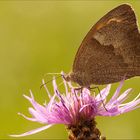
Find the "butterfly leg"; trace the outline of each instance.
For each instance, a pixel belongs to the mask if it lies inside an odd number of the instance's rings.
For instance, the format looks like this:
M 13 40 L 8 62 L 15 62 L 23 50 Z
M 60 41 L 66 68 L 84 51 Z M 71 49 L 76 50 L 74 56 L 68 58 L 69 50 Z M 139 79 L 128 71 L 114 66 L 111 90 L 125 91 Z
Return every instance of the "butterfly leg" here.
M 94 86 L 96 87 L 89 87 L 90 90 L 95 89 L 97 89 L 100 95 L 100 98 L 103 99 L 102 94 L 101 96 L 100 90 L 98 86 Z M 104 102 L 103 101 L 103 100 L 101 100 L 103 105 L 103 106 L 108 113 L 107 107 L 106 109 Z
M 80 93 L 82 93 L 83 87 L 78 87 L 74 88 L 74 93 L 76 91 L 80 91 Z

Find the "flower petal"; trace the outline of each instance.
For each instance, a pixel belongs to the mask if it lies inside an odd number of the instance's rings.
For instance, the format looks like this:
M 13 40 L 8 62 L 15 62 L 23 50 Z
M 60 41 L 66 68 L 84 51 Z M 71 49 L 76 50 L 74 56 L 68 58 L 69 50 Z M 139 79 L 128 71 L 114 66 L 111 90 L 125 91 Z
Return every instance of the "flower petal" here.
M 16 135 L 15 136 L 14 134 L 9 136 L 13 137 L 21 137 L 31 135 L 37 133 L 46 129 L 50 128 L 52 125 L 48 125 L 41 127 L 27 132 L 26 132 L 22 134 Z
M 42 83 L 46 91 L 49 98 L 51 98 L 51 95 L 48 89 L 44 80 L 43 78 Z
M 53 125 L 48 125 L 41 127 L 27 132 L 26 132 L 22 134 L 16 135 L 9 135 L 12 137 L 22 137 L 34 134 L 47 129 L 51 127 Z
M 120 103 L 124 102 L 127 98 L 129 93 L 131 93 L 129 92 L 133 90 L 130 88 L 131 89 L 127 89 L 124 93 L 119 96 L 117 100 L 118 100 L 119 104 Z
M 101 91 L 95 98 L 96 101 L 100 101 L 103 100 L 101 101 L 106 100 L 104 99 L 108 96 L 111 86 L 111 84 L 108 84 L 106 88 L 102 89 Z
M 114 99 L 115 101 L 118 96 L 123 85 L 124 81 L 124 78 L 120 83 L 119 87 L 117 88 L 114 94 L 108 103 L 108 105 L 112 104 L 114 101 Z
M 30 118 L 19 112 L 18 115 L 22 116 L 23 117 L 28 120 L 33 121 L 38 121 L 34 118 Z

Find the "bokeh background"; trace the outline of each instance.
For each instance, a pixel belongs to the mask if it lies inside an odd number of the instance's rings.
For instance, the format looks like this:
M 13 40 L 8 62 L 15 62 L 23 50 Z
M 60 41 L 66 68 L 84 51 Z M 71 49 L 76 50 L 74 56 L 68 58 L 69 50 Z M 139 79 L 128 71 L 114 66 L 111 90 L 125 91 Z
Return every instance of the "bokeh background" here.
M 140 22 L 140 1 L 125 1 L 116 0 L 102 1 L 49 1 L 45 0 L 39 1 L 17 1 L 8 0 L 6 1 L 0 1 L 0 139 L 12 139 L 7 135 L 12 134 L 18 134 L 43 126 L 40 124 L 30 122 L 17 115 L 17 112 L 22 112 L 29 116 L 28 109 L 30 105 L 22 95 L 25 94 L 29 95 L 29 89 L 32 89 L 35 97 L 38 102 L 43 103 L 47 98 L 44 88 L 40 90 L 41 80 L 44 77 L 46 81 L 52 78 L 44 75 L 48 72 L 61 72 L 62 70 L 67 73 L 71 70 L 71 68 L 75 54 L 82 40 L 91 27 L 107 12 L 119 5 L 123 3 L 130 3 L 134 9 L 138 19 Z M 140 139 L 140 109 L 119 116 L 110 118 L 111 117 L 97 117 L 98 126 L 102 132 L 102 134 L 107 136 L 108 139 Z M 61 125 L 56 125 L 49 129 L 31 136 L 24 137 L 24 139 L 67 139 L 67 133 L 65 130 L 65 126 Z M 139 76 L 126 81 L 122 91 L 130 87 L 134 89 L 132 97 L 135 97 L 140 91 L 140 87 L 139 85 L 140 81 Z M 112 85 L 112 93 L 118 85 L 118 83 Z M 48 86 L 52 92 L 51 83 Z

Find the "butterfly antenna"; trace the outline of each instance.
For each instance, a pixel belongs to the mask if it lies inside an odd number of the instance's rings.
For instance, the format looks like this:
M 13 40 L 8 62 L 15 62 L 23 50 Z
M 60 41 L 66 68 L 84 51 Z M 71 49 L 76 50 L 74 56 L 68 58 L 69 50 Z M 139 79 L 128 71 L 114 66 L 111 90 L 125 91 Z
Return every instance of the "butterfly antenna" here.
M 43 77 L 46 77 L 48 75 L 61 75 L 61 73 L 47 73 L 43 75 L 45 76 Z
M 41 84 L 40 88 L 41 90 L 43 86 L 53 81 L 54 80 L 50 80 L 46 82 L 42 84 Z M 63 76 L 61 75 L 54 78 L 57 79 Z

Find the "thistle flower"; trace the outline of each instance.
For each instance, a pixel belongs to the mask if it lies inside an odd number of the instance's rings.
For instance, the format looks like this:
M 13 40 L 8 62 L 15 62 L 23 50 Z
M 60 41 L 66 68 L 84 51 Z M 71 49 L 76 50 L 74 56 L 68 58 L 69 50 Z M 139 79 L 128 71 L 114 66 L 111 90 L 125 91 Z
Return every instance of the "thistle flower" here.
M 82 91 L 78 90 L 77 90 L 72 86 L 70 82 L 66 82 L 63 78 L 63 81 L 65 89 L 65 94 L 60 93 L 60 92 L 57 87 L 57 85 L 55 80 L 54 78 L 53 83 L 54 94 L 52 97 L 45 84 L 44 86 L 50 100 L 47 104 L 41 105 L 35 101 L 34 97 L 31 91 L 30 92 L 30 97 L 25 95 L 23 96 L 32 104 L 33 108 L 29 108 L 29 111 L 32 116 L 31 118 L 20 113 L 18 114 L 22 116 L 26 119 L 34 122 L 38 122 L 46 125 L 44 126 L 36 129 L 19 135 L 12 135 L 10 136 L 16 137 L 20 137 L 29 135 L 34 134 L 43 130 L 47 129 L 52 126 L 56 124 L 62 124 L 66 125 L 68 130 L 69 130 L 69 140 L 79 140 L 83 139 L 90 140 L 97 140 L 104 139 L 106 138 L 101 138 L 101 134 L 97 127 L 96 126 L 95 117 L 98 116 L 116 116 L 133 110 L 139 107 L 140 102 L 139 98 L 140 94 L 133 100 L 130 102 L 123 104 L 122 103 L 127 99 L 129 94 L 132 89 L 127 89 L 123 94 L 119 95 L 124 82 L 124 80 L 121 81 L 120 84 L 113 95 L 110 99 L 111 100 L 107 101 L 107 97 L 110 91 L 111 85 L 111 84 L 107 85 L 104 89 L 103 88 L 97 96 L 90 95 L 94 92 L 84 87 Z M 43 84 L 45 83 L 43 80 Z

